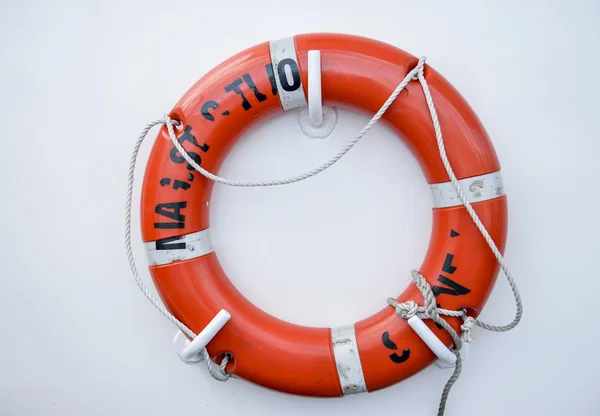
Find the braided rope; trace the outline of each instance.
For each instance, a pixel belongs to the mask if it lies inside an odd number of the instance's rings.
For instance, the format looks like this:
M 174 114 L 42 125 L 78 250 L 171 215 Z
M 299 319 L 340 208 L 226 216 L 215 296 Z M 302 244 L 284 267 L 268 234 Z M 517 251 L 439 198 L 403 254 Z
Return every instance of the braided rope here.
M 160 124 L 164 124 L 165 120 L 157 120 L 150 123 L 145 127 L 134 146 L 130 163 L 128 181 L 126 204 L 125 241 L 126 251 L 131 271 L 137 285 L 145 296 L 160 313 L 179 328 L 179 330 L 192 339 L 196 338 L 196 334 L 166 309 L 159 300 L 154 297 L 149 291 L 139 275 L 135 262 L 132 250 L 131 235 L 131 211 L 135 166 L 140 147 L 148 133 L 153 127 Z M 229 356 L 225 355 L 219 367 L 211 359 L 206 348 L 202 350 L 203 359 L 206 363 L 209 374 L 215 379 L 219 381 L 226 381 L 230 375 L 225 372 L 225 368 L 229 360 Z
M 441 159 L 448 175 L 469 215 L 480 232 L 500 265 L 503 272 L 512 291 L 516 306 L 516 311 L 514 319 L 508 324 L 498 326 L 485 323 L 479 320 L 474 321 L 476 325 L 487 330 L 498 332 L 506 332 L 516 327 L 522 318 L 523 308 L 521 297 L 516 282 L 508 268 L 502 255 L 483 224 L 474 210 L 459 182 L 449 162 L 446 152 L 439 120 L 427 81 L 426 81 L 423 68 L 418 71 L 417 78 L 421 85 L 423 90 L 434 128 L 436 138 Z
M 194 169 L 207 178 L 216 182 L 230 186 L 247 187 L 263 187 L 289 184 L 302 181 L 316 175 L 330 167 L 338 161 L 354 147 L 378 121 L 392 104 L 398 96 L 423 67 L 425 63 L 425 58 L 421 58 L 417 64 L 405 77 L 392 93 L 382 106 L 359 133 L 344 147 L 334 156 L 326 162 L 306 173 L 284 179 L 263 181 L 240 181 L 232 180 L 220 177 L 209 172 L 203 168 L 194 160 L 189 155 L 185 150 L 177 138 L 173 128 L 173 122 L 167 115 L 164 119 L 170 138 L 176 148 L 182 156 Z
M 438 409 L 438 416 L 443 416 L 450 390 L 460 376 L 462 369 L 462 359 L 460 351 L 464 342 L 472 342 L 471 331 L 475 324 L 484 329 L 496 332 L 506 332 L 517 326 L 521 319 L 523 310 L 522 301 L 517 285 L 508 268 L 502 255 L 470 203 L 453 170 L 447 156 L 440 124 L 430 90 L 424 74 L 424 69 L 421 67 L 413 79 L 420 81 L 433 124 L 440 157 L 448 175 L 470 217 L 490 248 L 501 268 L 512 290 L 516 306 L 515 316 L 511 322 L 505 325 L 491 325 L 466 315 L 466 311 L 453 311 L 459 315 L 452 315 L 449 310 L 437 308 L 437 302 L 430 286 L 424 277 L 414 270 L 411 274 L 414 281 L 424 298 L 424 306 L 420 307 L 413 301 L 398 303 L 392 298 L 388 298 L 388 304 L 396 308 L 396 314 L 401 317 L 407 319 L 415 315 L 425 319 L 429 318 L 433 320 L 450 334 L 454 343 L 454 353 L 457 359 L 455 365 L 454 372 L 448 380 L 442 392 Z M 462 338 L 457 333 L 440 315 L 453 316 L 461 316 L 464 321 L 461 326 Z

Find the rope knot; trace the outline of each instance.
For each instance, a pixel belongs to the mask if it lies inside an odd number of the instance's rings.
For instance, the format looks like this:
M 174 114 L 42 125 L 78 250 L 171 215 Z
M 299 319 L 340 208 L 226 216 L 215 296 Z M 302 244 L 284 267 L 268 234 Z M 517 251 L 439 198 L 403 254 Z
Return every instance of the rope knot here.
M 468 316 L 464 316 L 464 321 L 460 328 L 462 332 L 461 338 L 463 342 L 469 343 L 473 341 L 472 332 L 472 330 L 476 323 L 476 320 L 472 317 Z
M 408 308 L 405 313 L 405 317 L 408 319 L 416 315 L 418 311 L 418 307 L 417 303 L 411 300 L 404 303 L 404 305 Z
M 421 57 L 418 62 L 414 69 L 410 72 L 412 72 L 411 80 L 419 80 L 419 76 L 423 73 L 424 64 L 425 66 L 426 57 Z
M 396 311 L 395 311 L 398 316 L 405 319 L 408 319 L 421 313 L 420 308 L 417 303 L 411 300 L 401 303 L 397 302 L 394 298 L 388 298 L 387 302 L 390 306 L 394 307 Z
M 437 302 L 430 286 L 424 277 L 416 270 L 411 270 L 411 276 L 417 287 L 423 296 L 424 300 L 425 317 L 431 318 L 435 320 L 439 315 L 437 306 Z

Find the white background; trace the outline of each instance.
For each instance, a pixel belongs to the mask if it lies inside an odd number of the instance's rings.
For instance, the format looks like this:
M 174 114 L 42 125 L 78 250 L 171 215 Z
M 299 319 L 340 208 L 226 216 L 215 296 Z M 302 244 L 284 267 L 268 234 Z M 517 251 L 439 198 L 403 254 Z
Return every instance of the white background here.
M 381 391 L 340 399 L 313 399 L 280 394 L 237 379 L 221 384 L 211 379 L 202 365 L 187 367 L 179 361 L 170 343 L 175 329 L 151 307 L 134 284 L 125 258 L 123 238 L 126 179 L 131 147 L 146 122 L 162 116 L 200 76 L 229 56 L 256 43 L 300 33 L 320 31 L 354 33 L 392 43 L 418 56 L 422 55 L 461 91 L 485 124 L 501 160 L 511 216 L 506 257 L 520 285 L 526 308 L 521 326 L 509 333 L 495 334 L 478 330 L 463 372 L 450 397 L 447 415 L 596 415 L 600 413 L 597 296 L 600 286 L 598 127 L 600 3 L 591 1 L 480 2 L 368 1 L 351 6 L 346 1 L 170 1 L 22 2 L 0 1 L 1 238 L 0 317 L 0 415 L 151 415 L 216 414 L 273 415 L 390 414 L 433 415 L 449 371 L 430 367 L 409 380 Z M 217 185 L 212 202 L 212 229 L 215 248 L 230 278 L 253 303 L 280 317 L 301 324 L 327 326 L 348 324 L 374 313 L 409 284 L 409 272 L 420 265 L 429 240 L 431 196 L 416 163 L 400 140 L 381 124 L 338 164 L 316 177 L 296 185 L 263 189 L 232 189 Z M 332 156 L 367 120 L 366 116 L 342 112 L 339 127 L 329 139 L 315 140 L 302 136 L 293 111 L 245 135 L 221 169 L 222 176 L 239 179 L 275 179 L 303 172 Z M 482 317 L 491 323 L 506 323 L 513 317 L 513 300 L 501 277 Z M 140 239 L 137 214 L 141 176 L 151 143 L 145 143 L 137 171 L 134 228 L 135 255 L 147 280 L 146 260 Z

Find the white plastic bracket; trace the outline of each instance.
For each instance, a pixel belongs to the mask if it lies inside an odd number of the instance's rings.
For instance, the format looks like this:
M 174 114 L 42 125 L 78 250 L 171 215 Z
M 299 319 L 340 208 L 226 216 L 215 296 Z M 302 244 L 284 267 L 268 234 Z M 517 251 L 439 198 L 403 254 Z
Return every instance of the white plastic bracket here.
M 321 52 L 318 50 L 308 50 L 308 92 L 307 107 L 299 113 L 298 120 L 301 129 L 307 137 L 322 139 L 328 137 L 333 131 L 337 125 L 338 115 L 334 108 L 323 106 L 322 97 L 321 64 Z
M 321 77 L 321 54 L 319 50 L 308 50 L 308 99 L 309 119 L 313 126 L 320 126 L 323 122 L 322 90 Z
M 468 343 L 463 341 L 461 350 L 459 352 L 463 363 L 465 362 L 469 354 L 470 347 L 470 343 Z M 447 363 L 443 361 L 438 359 L 434 363 L 438 368 L 443 369 L 453 368 L 455 367 L 455 363 Z
M 223 327 L 230 320 L 231 316 L 226 310 L 220 310 L 217 314 L 201 332 L 190 342 L 185 337 L 185 344 L 178 354 L 180 358 L 184 363 L 189 364 L 195 363 L 202 360 L 200 353 Z M 180 336 L 181 332 L 179 331 L 174 340 L 176 346 L 181 345 L 181 340 Z
M 443 362 L 448 365 L 453 366 L 456 361 L 456 355 L 449 349 L 446 346 L 420 318 L 416 315 L 408 319 L 408 323 L 411 327 L 437 357 Z

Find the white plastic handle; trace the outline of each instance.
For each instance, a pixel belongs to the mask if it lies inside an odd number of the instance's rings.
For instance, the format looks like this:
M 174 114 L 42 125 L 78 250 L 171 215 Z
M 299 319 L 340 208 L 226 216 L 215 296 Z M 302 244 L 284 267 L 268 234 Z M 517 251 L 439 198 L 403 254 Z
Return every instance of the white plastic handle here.
M 461 349 L 460 352 L 461 359 L 463 363 L 467 360 L 470 349 L 470 344 L 466 342 L 463 341 L 463 344 Z M 434 363 L 438 368 L 443 369 L 453 368 L 455 367 L 455 363 L 450 364 L 438 359 Z
M 180 358 L 185 362 L 197 362 L 198 360 L 196 357 L 223 327 L 230 320 L 231 316 L 226 310 L 220 310 L 214 318 L 209 323 L 187 346 L 183 348 L 180 354 Z
M 319 50 L 308 50 L 308 105 L 310 122 L 315 126 L 320 126 L 323 122 L 322 90 L 321 85 L 321 55 Z
M 430 349 L 440 360 L 449 365 L 453 365 L 456 361 L 456 356 L 451 350 L 447 348 L 433 332 L 419 317 L 416 315 L 408 319 L 408 323 Z

